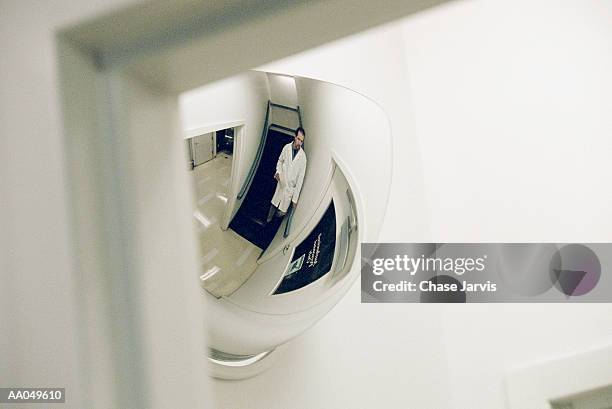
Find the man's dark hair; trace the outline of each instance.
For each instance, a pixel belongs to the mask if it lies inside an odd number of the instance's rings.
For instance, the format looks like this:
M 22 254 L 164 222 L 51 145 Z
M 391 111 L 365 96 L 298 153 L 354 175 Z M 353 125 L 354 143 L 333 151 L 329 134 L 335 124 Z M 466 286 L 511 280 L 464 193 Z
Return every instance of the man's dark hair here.
M 306 132 L 305 132 L 304 128 L 302 128 L 301 126 L 299 127 L 295 130 L 295 135 L 297 138 L 298 133 L 302 133 L 304 137 L 306 136 Z

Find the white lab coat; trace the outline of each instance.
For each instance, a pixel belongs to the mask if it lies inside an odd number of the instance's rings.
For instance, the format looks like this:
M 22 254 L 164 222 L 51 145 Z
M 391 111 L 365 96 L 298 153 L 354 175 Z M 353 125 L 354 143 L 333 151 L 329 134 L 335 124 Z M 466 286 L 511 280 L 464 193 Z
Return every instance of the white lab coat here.
M 284 146 L 277 163 L 276 171 L 279 175 L 279 180 L 273 197 L 271 203 L 281 211 L 286 213 L 291 200 L 297 204 L 302 186 L 306 168 L 307 160 L 304 150 L 300 148 L 294 159 L 292 155 L 293 143 L 290 143 Z

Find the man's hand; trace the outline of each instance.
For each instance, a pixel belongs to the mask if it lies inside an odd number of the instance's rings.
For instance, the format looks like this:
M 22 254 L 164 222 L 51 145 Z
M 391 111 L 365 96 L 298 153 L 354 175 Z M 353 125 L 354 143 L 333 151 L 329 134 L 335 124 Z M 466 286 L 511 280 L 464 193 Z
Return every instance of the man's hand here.
M 280 181 L 280 176 L 278 172 L 274 175 L 274 179 L 277 179 L 275 180 Z
M 298 203 L 297 202 L 293 202 L 292 200 L 293 207 L 296 208 Z

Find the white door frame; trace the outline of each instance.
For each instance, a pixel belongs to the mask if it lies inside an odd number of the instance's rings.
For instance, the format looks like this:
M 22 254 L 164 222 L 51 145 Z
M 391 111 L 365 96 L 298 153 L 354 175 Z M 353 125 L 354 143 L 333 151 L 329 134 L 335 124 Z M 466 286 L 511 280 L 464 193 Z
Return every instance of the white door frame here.
M 244 121 L 233 127 L 234 131 L 234 145 L 232 161 L 232 166 L 230 178 L 230 183 L 228 191 L 228 199 L 220 226 L 222 230 L 227 230 L 232 217 L 236 213 L 238 201 L 237 197 L 240 189 L 239 181 L 237 176 L 238 174 L 239 165 L 243 159 L 244 141 L 246 133 L 246 125 Z
M 194 168 L 216 157 L 216 135 L 213 131 L 208 133 L 205 133 L 189 138 L 190 148 L 191 153 L 192 151 L 192 159 Z M 211 141 L 211 147 L 210 158 L 209 160 L 198 163 L 198 156 L 197 151 L 195 147 L 196 143 L 196 138 L 205 136 L 210 134 Z
M 381 8 L 378 3 L 335 0 L 320 2 L 274 0 L 263 5 L 258 2 L 219 5 L 179 1 L 133 2 L 131 7 L 87 21 L 76 21 L 56 34 L 65 134 L 66 175 L 72 231 L 73 263 L 78 274 L 73 297 L 79 316 L 74 324 L 79 335 L 77 352 L 80 367 L 73 370 L 83 386 L 69 407 L 206 407 L 211 401 L 205 366 L 206 342 L 202 326 L 206 316 L 197 284 L 198 254 L 191 215 L 192 191 L 184 164 L 184 144 L 178 116 L 178 94 L 185 91 L 441 3 L 447 0 L 390 0 Z M 295 21 L 309 21 L 309 30 L 295 30 Z M 117 26 L 140 27 L 135 31 L 115 30 Z M 236 7 L 240 7 L 240 20 L 236 21 Z M 337 15 L 343 15 L 342 24 L 338 24 Z

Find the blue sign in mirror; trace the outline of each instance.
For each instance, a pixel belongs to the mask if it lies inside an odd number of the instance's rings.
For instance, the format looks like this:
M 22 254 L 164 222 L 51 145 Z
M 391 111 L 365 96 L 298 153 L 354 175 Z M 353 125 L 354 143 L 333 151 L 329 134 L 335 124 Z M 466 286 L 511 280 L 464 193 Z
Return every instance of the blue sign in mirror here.
M 290 264 L 280 284 L 274 292 L 275 295 L 297 290 L 308 285 L 317 280 L 329 272 L 332 266 L 336 241 L 336 215 L 334 203 L 332 201 L 319 222 L 308 236 L 297 246 Z

